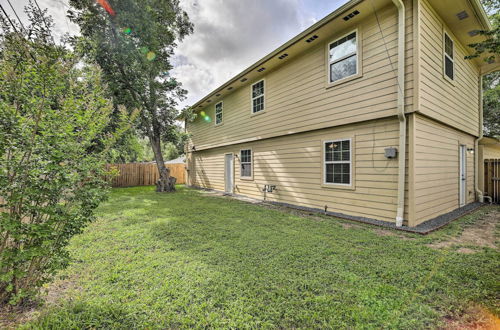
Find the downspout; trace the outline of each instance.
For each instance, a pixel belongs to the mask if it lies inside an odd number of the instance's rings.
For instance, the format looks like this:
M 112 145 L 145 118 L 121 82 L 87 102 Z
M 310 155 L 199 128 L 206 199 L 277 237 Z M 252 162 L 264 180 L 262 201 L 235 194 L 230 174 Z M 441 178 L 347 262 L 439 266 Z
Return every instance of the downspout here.
M 475 179 L 474 183 L 475 187 L 475 191 L 479 202 L 483 203 L 485 198 L 491 198 L 487 196 L 485 197 L 483 193 L 479 188 L 479 142 L 483 137 L 483 80 L 483 76 L 484 75 L 480 74 L 479 81 L 479 137 L 475 140 L 474 155 L 475 162 L 474 171 L 474 175 Z
M 399 158 L 398 185 L 397 207 L 396 222 L 396 226 L 400 228 L 403 224 L 404 212 L 405 182 L 406 168 L 406 131 L 405 100 L 405 28 L 405 7 L 402 0 L 392 0 L 398 11 L 398 72 L 397 77 L 398 87 L 397 108 L 399 123 Z

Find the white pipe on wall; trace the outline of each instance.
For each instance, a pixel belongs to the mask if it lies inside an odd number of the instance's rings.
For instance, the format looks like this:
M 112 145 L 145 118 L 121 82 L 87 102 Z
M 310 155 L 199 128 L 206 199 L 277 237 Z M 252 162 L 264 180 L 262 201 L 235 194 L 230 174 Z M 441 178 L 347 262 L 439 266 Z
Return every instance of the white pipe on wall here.
M 397 213 L 396 218 L 396 226 L 400 227 L 403 225 L 404 211 L 405 184 L 406 168 L 406 129 L 405 102 L 405 38 L 405 7 L 402 0 L 392 0 L 398 11 L 398 72 L 397 76 L 398 84 L 398 97 L 397 104 L 399 124 L 399 160 L 398 183 Z
M 483 203 L 484 199 L 483 192 L 479 188 L 479 142 L 483 137 L 483 85 L 482 87 L 483 81 L 483 77 L 484 76 L 480 75 L 479 80 L 479 137 L 475 140 L 474 155 L 475 164 L 474 169 L 474 174 L 475 180 L 474 182 L 476 195 L 479 202 Z

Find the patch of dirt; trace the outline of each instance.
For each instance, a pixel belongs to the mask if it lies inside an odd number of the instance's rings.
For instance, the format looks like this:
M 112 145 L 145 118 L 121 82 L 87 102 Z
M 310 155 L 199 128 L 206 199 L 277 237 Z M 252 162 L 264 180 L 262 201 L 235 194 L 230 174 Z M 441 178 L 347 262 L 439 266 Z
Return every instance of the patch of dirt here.
M 40 305 L 41 304 L 36 303 L 35 303 L 20 307 L 4 306 L 0 306 L 0 329 L 14 329 L 21 324 L 27 322 L 32 319 Z
M 350 223 L 340 223 L 341 226 L 345 229 L 357 228 L 361 228 L 362 227 L 356 224 Z
M 471 306 L 463 315 L 455 316 L 449 316 L 444 319 L 445 326 L 442 328 L 448 330 L 476 329 L 480 329 L 493 330 L 500 329 L 500 319 L 496 316 L 491 313 L 486 309 L 479 306 Z
M 478 251 L 468 248 L 459 248 L 456 252 L 464 254 L 473 254 L 477 252 Z
M 480 247 L 487 247 L 497 249 L 495 233 L 496 228 L 500 223 L 500 210 L 494 209 L 488 213 L 474 224 L 469 227 L 465 228 L 461 235 L 457 237 L 453 237 L 447 240 L 427 245 L 428 246 L 435 249 L 441 249 L 461 245 L 470 245 Z M 457 252 L 464 253 L 474 253 L 475 251 L 471 249 L 462 248 L 457 250 Z
M 76 282 L 68 279 L 63 280 L 61 279 L 56 279 L 45 288 L 42 288 L 40 295 L 36 300 L 24 306 L 17 307 L 7 306 L 0 306 L 0 329 L 15 329 L 20 325 L 30 321 L 37 317 L 43 309 L 56 304 L 65 297 L 67 296 L 70 291 L 76 290 L 80 289 L 76 286 Z
M 414 240 L 414 238 L 408 237 L 404 235 L 399 234 L 394 231 L 384 229 L 380 228 L 376 228 L 378 229 L 373 229 L 372 232 L 373 232 L 378 236 L 384 237 L 387 236 L 393 237 L 397 237 L 404 240 Z

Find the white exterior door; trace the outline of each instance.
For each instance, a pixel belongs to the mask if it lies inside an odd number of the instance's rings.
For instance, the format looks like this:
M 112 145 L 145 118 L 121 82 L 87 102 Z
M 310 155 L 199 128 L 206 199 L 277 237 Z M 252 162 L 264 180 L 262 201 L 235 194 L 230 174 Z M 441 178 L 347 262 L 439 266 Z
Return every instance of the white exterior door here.
M 466 157 L 467 150 L 465 145 L 460 145 L 459 158 L 460 156 L 459 163 L 460 163 L 459 170 L 460 171 L 459 176 L 459 197 L 460 207 L 464 206 L 466 204 L 467 196 L 466 192 L 467 190 L 467 155 Z
M 232 194 L 233 193 L 234 181 L 234 158 L 233 154 L 226 154 L 225 157 L 225 172 L 224 170 L 225 176 L 225 192 L 228 193 Z

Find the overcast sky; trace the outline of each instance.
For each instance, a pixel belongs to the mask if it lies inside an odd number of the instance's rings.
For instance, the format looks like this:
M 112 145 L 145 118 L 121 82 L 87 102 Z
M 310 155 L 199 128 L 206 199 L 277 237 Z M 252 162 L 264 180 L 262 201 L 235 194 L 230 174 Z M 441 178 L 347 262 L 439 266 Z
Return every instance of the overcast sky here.
M 241 71 L 348 1 L 345 0 L 181 0 L 182 5 L 189 15 L 195 27 L 194 33 L 179 45 L 174 62 L 175 67 L 173 75 L 178 78 L 189 92 L 188 98 L 183 104 L 191 105 Z M 47 8 L 55 23 L 54 35 L 58 39 L 65 33 L 77 34 L 79 29 L 66 18 L 67 0 L 37 0 L 41 8 Z M 26 20 L 22 10 L 23 6 L 27 4 L 28 0 L 10 0 L 21 19 Z M 9 14 L 13 14 L 7 0 L 0 0 L 0 2 Z

